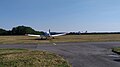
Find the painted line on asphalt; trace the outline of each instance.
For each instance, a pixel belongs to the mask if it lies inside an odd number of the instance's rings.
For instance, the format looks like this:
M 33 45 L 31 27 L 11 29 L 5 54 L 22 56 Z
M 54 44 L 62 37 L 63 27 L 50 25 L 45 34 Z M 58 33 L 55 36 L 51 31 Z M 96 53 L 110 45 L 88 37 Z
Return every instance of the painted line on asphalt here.
M 53 43 L 53 45 L 56 45 L 56 43 Z

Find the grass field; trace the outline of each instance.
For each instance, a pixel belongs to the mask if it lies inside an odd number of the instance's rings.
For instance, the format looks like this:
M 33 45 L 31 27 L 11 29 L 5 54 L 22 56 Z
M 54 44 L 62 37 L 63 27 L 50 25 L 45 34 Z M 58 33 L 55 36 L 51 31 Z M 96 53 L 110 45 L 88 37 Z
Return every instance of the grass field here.
M 118 54 L 120 54 L 120 47 L 119 47 L 112 48 L 112 51 Z
M 114 51 L 120 52 L 120 47 L 115 47 L 117 48 L 113 48 Z
M 49 40 L 37 40 L 36 37 L 21 36 L 0 36 L 0 44 L 33 44 L 31 43 L 38 44 L 42 43 L 57 42 L 108 42 L 113 41 L 111 42 L 115 41 L 120 42 L 120 34 L 102 34 L 100 35 L 69 35 L 57 37 L 55 39 Z
M 23 49 L 0 49 L 0 67 L 71 67 L 63 58 L 59 56 L 54 54 L 55 53 L 51 53 L 44 51 L 34 51 Z

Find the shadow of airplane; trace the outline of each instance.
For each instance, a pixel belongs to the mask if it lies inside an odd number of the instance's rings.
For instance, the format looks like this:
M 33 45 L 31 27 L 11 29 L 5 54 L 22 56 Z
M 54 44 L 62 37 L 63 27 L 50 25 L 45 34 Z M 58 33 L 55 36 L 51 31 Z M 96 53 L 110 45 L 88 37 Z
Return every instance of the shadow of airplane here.
M 119 62 L 120 62 L 120 59 L 114 59 L 114 61 Z

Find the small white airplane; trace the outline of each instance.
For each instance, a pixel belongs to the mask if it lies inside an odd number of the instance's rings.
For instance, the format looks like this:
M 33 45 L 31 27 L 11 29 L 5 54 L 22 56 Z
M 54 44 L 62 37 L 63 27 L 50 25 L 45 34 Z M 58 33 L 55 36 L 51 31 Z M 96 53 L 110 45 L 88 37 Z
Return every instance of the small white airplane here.
M 49 28 L 49 32 L 44 32 L 44 34 L 42 35 L 37 35 L 31 34 L 27 34 L 27 36 L 37 37 L 41 39 L 46 39 L 50 38 L 54 39 L 54 37 L 65 35 L 68 33 L 63 33 L 52 35 L 50 31 L 50 30 Z

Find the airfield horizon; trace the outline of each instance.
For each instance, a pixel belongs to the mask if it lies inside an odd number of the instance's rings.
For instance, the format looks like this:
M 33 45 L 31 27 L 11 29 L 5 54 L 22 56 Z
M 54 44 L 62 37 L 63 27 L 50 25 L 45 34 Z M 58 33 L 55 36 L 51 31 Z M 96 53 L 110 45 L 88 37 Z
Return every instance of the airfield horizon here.
M 98 34 L 96 35 L 67 35 L 63 36 L 55 37 L 55 39 L 53 39 L 41 40 L 36 37 L 21 36 L 19 35 L 18 37 L 17 35 L 15 36 L 11 35 L 13 36 L 0 36 L 0 44 L 35 44 L 48 43 L 52 43 L 67 42 L 120 42 L 120 34 Z

